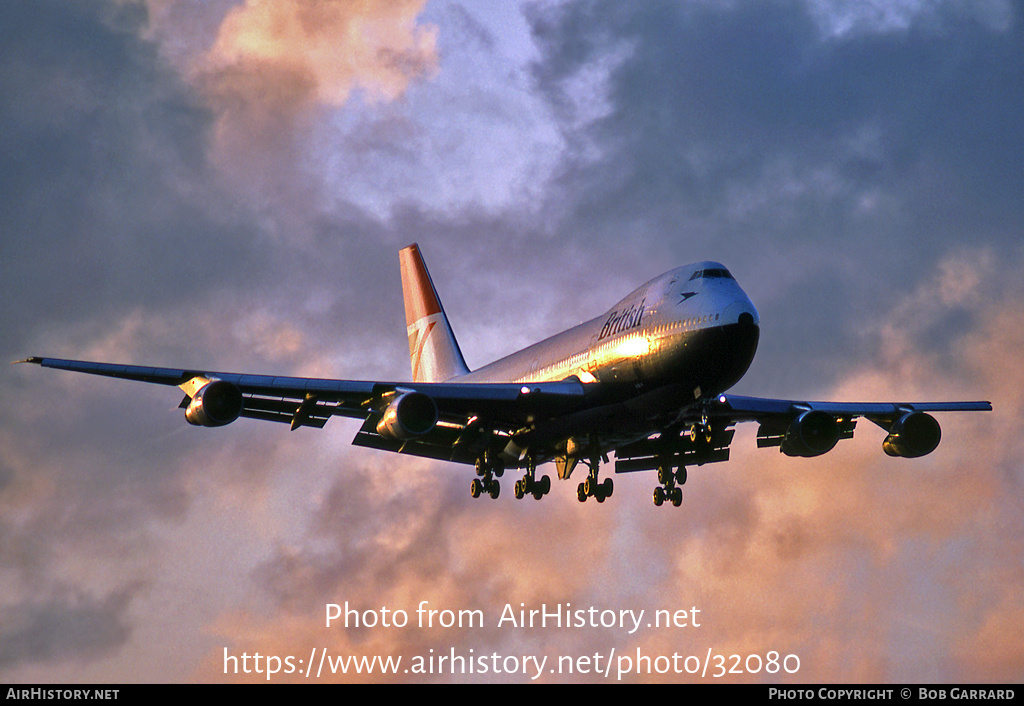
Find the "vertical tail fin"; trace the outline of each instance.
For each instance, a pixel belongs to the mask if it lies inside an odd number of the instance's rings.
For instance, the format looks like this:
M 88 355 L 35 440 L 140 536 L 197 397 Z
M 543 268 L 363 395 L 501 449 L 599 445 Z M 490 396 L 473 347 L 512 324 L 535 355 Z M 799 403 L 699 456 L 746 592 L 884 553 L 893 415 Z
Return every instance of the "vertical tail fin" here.
M 418 245 L 414 243 L 400 251 L 401 275 L 408 333 L 413 382 L 440 382 L 469 372 L 419 250 Z

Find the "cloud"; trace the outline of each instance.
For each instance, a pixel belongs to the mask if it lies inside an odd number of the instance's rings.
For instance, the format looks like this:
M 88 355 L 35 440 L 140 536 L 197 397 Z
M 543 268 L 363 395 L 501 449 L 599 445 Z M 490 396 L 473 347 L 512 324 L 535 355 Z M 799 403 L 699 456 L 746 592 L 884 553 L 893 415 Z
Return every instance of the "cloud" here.
M 306 208 L 315 208 L 319 192 L 296 176 L 306 155 L 302 135 L 312 131 L 324 110 L 342 108 L 355 93 L 371 104 L 398 100 L 413 82 L 429 78 L 436 69 L 436 29 L 417 23 L 423 4 L 420 0 L 384 3 L 251 0 L 230 10 L 220 23 L 214 43 L 192 68 L 190 79 L 198 84 L 217 117 L 213 135 L 217 164 L 237 179 L 237 187 L 259 199 L 276 191 L 284 194 L 281 202 L 298 201 Z
M 435 50 L 436 28 L 421 27 L 416 22 L 424 4 L 418 0 L 382 4 L 342 2 L 274 2 L 251 0 L 230 11 L 220 26 L 217 38 L 207 57 L 207 65 L 214 71 L 231 67 L 231 75 L 247 75 L 255 84 L 242 86 L 240 91 L 257 100 L 275 100 L 280 84 L 273 68 L 279 68 L 285 76 L 306 76 L 317 102 L 335 106 L 343 105 L 355 88 L 363 88 L 371 97 L 393 100 L 401 96 L 411 81 L 431 73 L 437 61 Z
M 131 595 L 129 590 L 118 591 L 98 600 L 90 596 L 76 595 L 74 591 L 66 590 L 51 601 L 33 601 L 29 604 L 8 606 L 0 614 L 6 627 L 0 642 L 0 669 L 7 669 L 22 663 L 45 661 L 74 662 L 88 662 L 103 658 L 126 644 L 131 633 L 126 614 Z
M 251 0 L 230 10 L 220 23 L 214 43 L 193 70 L 219 115 L 218 140 L 244 139 L 253 147 L 266 140 L 288 140 L 309 123 L 295 123 L 318 106 L 340 107 L 346 104 L 354 90 L 361 89 L 369 100 L 394 101 L 402 95 L 411 82 L 430 75 L 436 64 L 436 30 L 416 24 L 423 5 L 417 0 L 383 4 L 371 3 Z M 230 137 L 235 130 L 244 134 Z
M 587 600 L 592 576 L 601 570 L 604 522 L 587 516 L 578 504 L 552 518 L 543 504 L 475 505 L 464 503 L 467 485 L 462 475 L 454 476 L 420 461 L 400 459 L 392 464 L 394 475 L 383 474 L 375 464 L 352 468 L 335 482 L 314 515 L 301 545 L 279 548 L 254 576 L 271 598 L 272 610 L 265 614 L 234 608 L 216 622 L 217 634 L 235 651 L 306 654 L 314 647 L 326 646 L 333 655 L 403 655 L 406 661 L 416 655 L 447 654 L 452 647 L 466 655 L 539 648 L 548 640 L 545 632 L 497 628 L 504 605 L 533 607 L 554 597 L 582 606 Z M 391 629 L 323 625 L 326 603 L 346 604 L 360 614 L 404 611 L 411 619 L 410 625 Z M 432 629 L 420 628 L 416 611 L 423 600 L 430 610 L 479 611 L 485 618 L 469 627 L 447 629 L 437 622 Z M 223 650 L 213 649 L 199 672 L 200 679 L 221 679 Z M 585 526 L 592 535 L 561 545 L 550 545 L 548 533 L 577 538 Z M 507 528 L 516 527 L 513 540 Z
M 953 39 L 940 32 L 917 32 L 895 37 L 879 30 L 825 43 L 802 4 L 756 3 L 738 4 L 690 3 L 684 8 L 624 8 L 595 1 L 539 8 L 531 18 L 543 55 L 533 68 L 538 85 L 555 105 L 572 104 L 575 83 L 609 65 L 588 103 L 605 106 L 599 118 L 577 128 L 573 144 L 587 143 L 592 157 L 564 176 L 564 195 L 575 208 L 573 223 L 584 225 L 591 239 L 610 248 L 624 230 L 641 239 L 650 233 L 657 247 L 673 246 L 673 254 L 696 250 L 733 262 L 748 252 L 777 252 L 802 263 L 839 242 L 844 252 L 873 249 L 891 254 L 872 263 L 878 271 L 893 277 L 913 256 L 933 262 L 938 252 L 961 237 L 962 212 L 939 217 L 933 196 L 941 189 L 948 205 L 964 209 L 987 202 L 984 191 L 1020 184 L 998 157 L 998 164 L 980 156 L 999 151 L 987 139 L 997 133 L 1013 143 L 1008 154 L 1020 154 L 1020 142 L 999 128 L 992 132 L 980 126 L 1002 124 L 1019 108 L 1021 95 L 1008 75 L 1020 64 L 1017 23 L 995 28 L 968 24 Z M 970 217 L 1005 221 L 996 208 Z
M 899 0 L 895 2 L 851 2 L 847 0 L 809 0 L 806 4 L 809 12 L 815 19 L 823 35 L 832 39 L 847 37 L 856 34 L 884 34 L 910 31 L 921 26 L 934 31 L 939 31 L 948 24 L 956 22 L 975 21 L 992 30 L 1003 30 L 1013 23 L 1014 17 L 1013 4 L 1004 0 L 988 0 L 968 3 L 957 0 L 948 0 L 941 2 L 923 2 L 919 0 Z

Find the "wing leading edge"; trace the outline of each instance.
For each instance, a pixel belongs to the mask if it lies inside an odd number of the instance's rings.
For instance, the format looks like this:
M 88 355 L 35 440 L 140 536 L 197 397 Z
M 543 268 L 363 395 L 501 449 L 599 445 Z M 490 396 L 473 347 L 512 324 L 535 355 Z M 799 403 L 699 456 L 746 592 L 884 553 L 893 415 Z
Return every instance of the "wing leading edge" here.
M 899 416 L 908 411 L 929 412 L 976 411 L 992 411 L 992 404 L 986 401 L 964 402 L 874 403 L 818 402 L 749 397 L 723 394 L 717 398 L 716 402 L 731 413 L 732 417 L 738 421 L 758 421 L 778 415 L 791 415 L 807 410 L 816 410 L 836 415 L 862 416 L 872 418 L 888 419 Z

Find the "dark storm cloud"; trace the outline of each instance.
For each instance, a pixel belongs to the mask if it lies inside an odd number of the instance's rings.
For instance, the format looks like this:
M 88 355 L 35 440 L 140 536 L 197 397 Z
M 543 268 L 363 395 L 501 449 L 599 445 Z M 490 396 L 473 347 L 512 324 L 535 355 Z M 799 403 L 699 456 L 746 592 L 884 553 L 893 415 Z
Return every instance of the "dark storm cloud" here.
M 791 162 L 798 179 L 824 167 L 835 171 L 841 190 L 828 206 L 839 215 L 849 215 L 856 205 L 845 202 L 860 195 L 867 184 L 898 191 L 924 160 L 936 159 L 935 167 L 963 181 L 964 194 L 1005 203 L 999 196 L 1019 191 L 1022 175 L 1012 168 L 1024 147 L 1019 131 L 1009 130 L 1024 103 L 1020 79 L 1024 59 L 1019 24 L 1000 32 L 970 22 L 953 34 L 923 22 L 905 31 L 837 38 L 823 38 L 801 3 L 746 3 L 718 8 L 712 3 L 646 3 L 641 6 L 582 1 L 531 14 L 545 57 L 536 64 L 536 79 L 557 104 L 572 103 L 572 78 L 624 45 L 623 57 L 611 71 L 609 113 L 587 128 L 606 149 L 601 160 L 577 177 L 592 196 L 577 207 L 602 211 L 599 205 L 639 199 L 638 210 L 660 212 L 677 204 L 683 214 L 726 210 L 732 186 L 757 183 L 771 163 L 783 158 Z M 879 132 L 879 144 L 860 152 L 847 141 L 869 128 Z M 811 235 L 800 229 L 792 237 Z
M 0 229 L 0 293 L 7 304 L 0 311 L 1 349 L 9 360 L 33 354 L 373 379 L 408 376 L 405 352 L 396 252 L 408 236 L 366 220 L 355 208 L 333 208 L 328 215 L 255 186 L 238 189 L 215 159 L 217 105 L 168 64 L 156 43 L 143 39 L 148 23 L 143 3 L 49 2 L 3 4 L 0 13 L 0 117 L 4 138 L 0 153 Z M 278 455 L 274 444 L 300 437 L 278 437 L 272 445 L 255 425 L 231 441 L 197 433 L 184 446 L 179 391 L 135 389 L 60 376 L 37 378 L 34 367 L 7 368 L 2 397 L 23 402 L 0 408 L 0 579 L 4 624 L 13 626 L 0 651 L 4 669 L 32 669 L 37 663 L 72 664 L 94 656 L 121 660 L 117 647 L 130 637 L 127 602 L 153 600 L 153 588 L 175 573 L 160 564 L 162 531 L 186 525 L 196 499 L 259 508 Z M 273 178 L 296 185 L 292 195 L 317 192 L 305 186 L 300 152 L 277 152 Z M 89 572 L 75 557 L 88 557 L 134 587 L 116 600 Z M 382 323 L 396 334 L 386 356 L 374 356 Z M 217 546 L 203 535 L 189 557 L 201 563 Z
M 132 593 L 126 589 L 98 599 L 66 590 L 49 602 L 36 600 L 8 607 L 0 612 L 0 617 L 5 627 L 0 639 L 0 668 L 8 668 L 23 662 L 48 661 L 86 663 L 109 655 L 126 642 L 131 632 L 126 615 Z
M 215 184 L 204 157 L 211 115 L 161 60 L 155 46 L 138 38 L 146 20 L 142 4 L 43 1 L 3 3 L 0 7 L 0 116 L 3 138 L 0 148 L 0 297 L 0 349 L 9 361 L 35 352 L 45 342 L 48 355 L 97 353 L 121 360 L 141 351 L 158 359 L 169 347 L 188 357 L 189 339 L 199 333 L 219 342 L 226 338 L 205 318 L 227 287 L 258 279 L 262 255 L 252 244 L 260 232 Z M 137 403 L 173 408 L 177 400 L 113 389 L 95 394 L 67 379 L 35 380 L 21 367 L 6 369 L 3 385 L 5 405 L 0 412 L 2 466 L 0 491 L 0 580 L 4 585 L 2 664 L 6 668 L 53 660 L 62 664 L 114 655 L 131 633 L 126 613 L 130 597 L 139 594 L 151 569 L 130 559 L 155 550 L 144 524 L 154 519 L 180 522 L 191 498 L 188 472 L 166 427 L 150 426 L 132 411 Z M 131 577 L 133 588 L 94 598 L 97 588 L 75 558 L 81 556 L 108 562 L 111 575 Z M 102 442 L 94 424 L 104 422 L 116 431 Z M 231 460 L 258 469 L 244 450 Z M 235 304 L 243 319 L 249 311 Z
M 5 132 L 0 174 L 5 189 L 0 204 L 3 233 L 0 288 L 6 300 L 19 302 L 0 311 L 0 324 L 6 334 L 0 346 L 10 360 L 32 352 L 14 348 L 18 341 L 38 340 L 59 325 L 79 325 L 78 344 L 103 334 L 133 312 L 149 323 L 165 316 L 163 323 L 180 327 L 174 344 L 188 351 L 190 336 L 218 333 L 200 318 L 186 312 L 226 310 L 223 328 L 249 313 L 238 307 L 238 286 L 267 293 L 266 303 L 242 295 L 253 308 L 265 303 L 286 319 L 322 291 L 316 328 L 341 330 L 354 312 L 335 308 L 344 297 L 369 289 L 366 275 L 379 269 L 365 266 L 388 254 L 369 246 L 379 241 L 381 231 L 350 208 L 327 216 L 276 201 L 281 195 L 267 194 L 254 206 L 247 187 L 240 192 L 225 184 L 210 158 L 216 112 L 162 58 L 156 45 L 138 38 L 147 23 L 143 5 L 102 3 L 49 1 L 37 3 L 4 3 L 0 20 L 0 82 L 4 97 L 0 110 Z M 278 161 L 264 171 L 304 192 L 307 176 L 292 162 Z M 369 319 L 383 297 L 371 296 L 357 310 Z M 216 365 L 215 354 L 191 364 Z M 265 204 L 274 203 L 278 211 L 268 214 Z M 384 235 L 398 243 L 407 236 Z M 150 345 L 142 335 L 136 345 Z
M 118 15 L 104 2 L 5 3 L 0 11 L 0 83 L 4 145 L 0 168 L 4 191 L 0 204 L 4 233 L 1 285 L 8 301 L 17 296 L 18 307 L 4 307 L 0 320 L 6 333 L 4 349 L 11 357 L 19 353 L 8 348 L 17 335 L 29 334 L 45 318 L 49 325 L 131 306 L 152 304 L 226 276 L 221 262 L 248 257 L 229 212 L 213 216 L 203 153 L 210 116 L 187 93 L 176 77 L 161 67 L 154 47 L 136 39 L 138 7 L 129 5 Z
M 215 227 L 194 214 L 205 206 L 190 193 L 201 170 L 205 113 L 185 95 L 175 78 L 159 69 L 155 51 L 133 34 L 145 17 L 135 5 L 116 6 L 93 2 L 4 3 L 0 11 L 0 114 L 4 135 L 0 171 L 4 187 L 0 202 L 3 241 L 0 247 L 0 293 L 7 304 L 0 310 L 1 350 L 8 360 L 28 355 L 27 342 L 87 321 L 93 330 L 110 326 L 122 313 L 163 300 L 184 278 L 208 275 L 205 265 L 189 266 L 199 246 L 215 256 L 224 254 Z M 4 438 L 10 480 L 2 491 L 11 507 L 26 493 L 33 498 L 52 471 L 81 468 L 82 455 L 70 451 L 66 465 L 47 457 L 58 449 L 29 434 Z M 70 418 L 61 416 L 58 388 L 36 386 L 12 368 L 3 385 L 8 393 L 19 389 L 37 404 L 0 410 L 5 429 L 23 428 L 45 401 L 54 403 L 44 423 L 63 427 L 80 450 L 91 448 L 90 435 Z M 102 492 L 108 473 L 95 478 L 56 484 L 58 488 Z M 64 496 L 69 514 L 90 505 L 72 492 Z M 52 524 L 41 527 L 44 535 L 61 529 Z M 16 535 L 24 518 L 6 528 Z

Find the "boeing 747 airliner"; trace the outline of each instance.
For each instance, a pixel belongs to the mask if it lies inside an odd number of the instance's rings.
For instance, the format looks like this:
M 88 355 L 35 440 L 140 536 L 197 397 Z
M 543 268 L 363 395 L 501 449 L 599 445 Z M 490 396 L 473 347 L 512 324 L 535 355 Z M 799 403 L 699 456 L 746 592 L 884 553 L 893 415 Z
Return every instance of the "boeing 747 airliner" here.
M 840 440 L 852 437 L 858 416 L 870 420 L 888 433 L 881 446 L 889 456 L 916 458 L 934 451 L 942 435 L 932 412 L 992 410 L 989 402 L 841 403 L 751 398 L 726 393 L 746 373 L 757 348 L 760 321 L 755 307 L 727 269 L 717 262 L 702 262 L 674 269 L 639 287 L 600 316 L 476 370 L 469 371 L 417 245 L 402 249 L 400 259 L 413 382 L 354 381 L 271 376 L 87 362 L 35 357 L 22 361 L 48 367 L 179 387 L 188 423 L 217 428 L 242 417 L 322 428 L 335 414 L 365 420 L 352 443 L 360 446 L 474 465 L 471 495 L 498 498 L 505 469 L 524 469 L 515 486 L 515 496 L 541 498 L 550 491 L 550 477 L 536 475 L 539 464 L 554 460 L 558 478 L 567 481 L 581 460 L 590 472 L 576 488 L 580 503 L 593 496 L 600 503 L 613 494 L 612 478 L 599 479 L 600 464 L 614 451 L 616 473 L 657 470 L 653 503 L 680 506 L 688 466 L 727 460 L 736 422 L 759 422 L 758 447 L 775 446 L 789 456 L 813 457 L 829 452 Z

